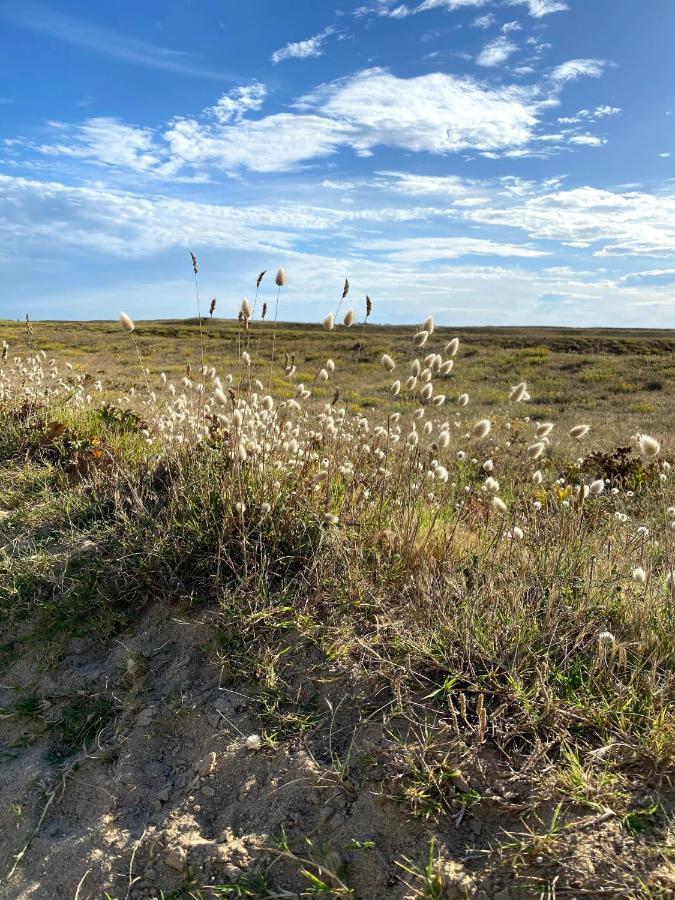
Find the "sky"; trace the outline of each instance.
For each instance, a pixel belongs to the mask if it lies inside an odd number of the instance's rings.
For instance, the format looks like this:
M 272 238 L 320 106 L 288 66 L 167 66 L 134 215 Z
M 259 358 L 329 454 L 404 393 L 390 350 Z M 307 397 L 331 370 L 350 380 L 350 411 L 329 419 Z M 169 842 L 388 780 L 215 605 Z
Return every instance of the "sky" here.
M 367 294 L 374 300 L 373 321 L 415 323 L 432 314 L 439 324 L 675 327 L 675 7 L 672 0 L 317 0 L 118 0 L 111 2 L 0 0 L 0 318 L 66 319 L 114 318 L 122 308 L 138 320 L 195 315 L 190 249 L 198 255 L 201 296 L 223 316 L 234 316 L 264 269 L 263 296 L 273 293 L 273 274 L 280 265 L 288 272 L 279 317 L 317 322 L 335 305 L 347 276 L 357 310 Z

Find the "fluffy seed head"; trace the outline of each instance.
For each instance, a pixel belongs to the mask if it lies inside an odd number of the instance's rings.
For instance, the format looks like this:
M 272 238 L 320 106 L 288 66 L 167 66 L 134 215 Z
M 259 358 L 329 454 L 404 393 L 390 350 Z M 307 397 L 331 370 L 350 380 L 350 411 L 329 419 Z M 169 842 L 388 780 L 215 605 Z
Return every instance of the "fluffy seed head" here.
M 331 332 L 334 328 L 334 317 L 331 311 L 324 319 L 322 323 L 324 329 Z
M 536 429 L 536 437 L 540 439 L 548 436 L 554 427 L 553 423 L 541 423 Z
M 469 401 L 469 395 L 465 393 L 459 396 L 458 401 L 458 405 L 460 406 L 464 406 L 468 405 Z
M 645 457 L 650 458 L 656 457 L 660 451 L 660 444 L 656 439 L 649 435 L 645 434 L 641 434 L 638 438 L 638 446 Z
M 498 496 L 494 496 L 492 500 L 492 504 L 493 508 L 497 513 L 504 514 L 509 510 L 505 502 Z
M 130 333 L 134 331 L 135 325 L 133 321 L 130 316 L 123 311 L 119 312 L 119 321 L 121 326 L 123 330 Z
M 580 440 L 587 434 L 590 429 L 590 425 L 577 425 L 570 429 L 569 433 L 571 437 Z
M 429 335 L 433 333 L 434 328 L 434 324 L 433 317 L 429 316 L 425 321 L 422 327 L 423 330 L 427 331 Z
M 528 447 L 527 452 L 530 459 L 536 459 L 540 457 L 546 448 L 546 444 L 543 442 L 538 442 Z
M 278 287 L 284 286 L 286 281 L 286 277 L 285 272 L 283 268 L 279 268 L 276 275 L 275 282 Z
M 642 567 L 635 567 L 632 572 L 632 578 L 636 583 L 643 584 L 647 581 L 647 575 L 645 571 Z
M 343 322 L 346 327 L 352 327 L 354 320 L 354 310 L 350 308 L 345 314 Z
M 592 496 L 598 496 L 603 492 L 605 487 L 605 483 L 603 479 L 599 479 L 592 482 L 589 487 L 589 494 Z
M 429 332 L 425 330 L 421 330 L 415 334 L 413 338 L 413 342 L 416 347 L 421 347 L 425 345 L 427 341 L 429 336 Z
M 459 348 L 459 338 L 456 337 L 447 344 L 445 348 L 445 352 L 450 356 L 455 356 Z
M 524 399 L 527 392 L 527 386 L 526 382 L 522 382 L 512 388 L 509 394 L 509 398 L 511 402 L 520 402 Z
M 491 423 L 488 419 L 483 419 L 478 422 L 474 427 L 472 433 L 475 438 L 479 439 L 483 439 L 490 433 L 491 429 Z
M 384 369 L 389 372 L 393 371 L 395 367 L 395 363 L 393 359 L 389 355 L 385 353 L 381 359 L 381 363 Z

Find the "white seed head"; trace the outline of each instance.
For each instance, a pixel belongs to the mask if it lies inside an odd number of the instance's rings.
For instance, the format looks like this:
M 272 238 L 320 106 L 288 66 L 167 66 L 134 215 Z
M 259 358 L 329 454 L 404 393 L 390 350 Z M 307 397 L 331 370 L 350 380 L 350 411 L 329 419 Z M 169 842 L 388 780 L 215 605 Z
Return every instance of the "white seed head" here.
M 475 438 L 479 439 L 483 439 L 490 433 L 491 429 L 491 423 L 488 419 L 483 419 L 478 422 L 474 427 L 472 433 Z
M 505 502 L 498 496 L 494 496 L 492 500 L 492 504 L 493 508 L 497 513 L 504 514 L 509 510 Z
M 542 454 L 546 448 L 546 444 L 543 442 L 538 442 L 528 447 L 527 452 L 530 459 L 538 459 Z
M 645 434 L 641 434 L 638 438 L 638 445 L 643 455 L 650 459 L 656 457 L 660 451 L 660 444 L 656 439 L 649 435 Z
M 645 583 L 647 579 L 647 575 L 643 567 L 639 567 L 634 568 L 632 572 L 632 580 L 637 583 L 641 584 Z
M 571 428 L 569 433 L 571 437 L 580 440 L 588 433 L 590 429 L 589 425 L 581 424 L 583 425 L 578 425 Z
M 121 326 L 123 330 L 130 333 L 134 331 L 135 325 L 133 321 L 130 316 L 123 311 L 119 312 L 119 321 Z
M 527 386 L 526 382 L 522 382 L 510 389 L 509 398 L 512 402 L 520 402 L 524 399 L 527 392 Z

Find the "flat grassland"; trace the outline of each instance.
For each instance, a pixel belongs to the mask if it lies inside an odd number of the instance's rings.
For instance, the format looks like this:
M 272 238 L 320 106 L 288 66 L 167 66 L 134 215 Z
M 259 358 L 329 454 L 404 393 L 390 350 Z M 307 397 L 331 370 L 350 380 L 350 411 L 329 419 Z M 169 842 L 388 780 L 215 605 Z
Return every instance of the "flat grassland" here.
M 198 320 L 139 322 L 131 335 L 110 322 L 0 322 L 0 341 L 8 342 L 0 371 L 0 895 L 17 899 L 352 897 L 356 900 L 552 897 L 666 898 L 675 892 L 672 779 L 675 774 L 675 443 L 675 333 L 655 330 L 438 328 L 414 345 L 416 328 L 354 325 L 348 328 L 266 323 Z

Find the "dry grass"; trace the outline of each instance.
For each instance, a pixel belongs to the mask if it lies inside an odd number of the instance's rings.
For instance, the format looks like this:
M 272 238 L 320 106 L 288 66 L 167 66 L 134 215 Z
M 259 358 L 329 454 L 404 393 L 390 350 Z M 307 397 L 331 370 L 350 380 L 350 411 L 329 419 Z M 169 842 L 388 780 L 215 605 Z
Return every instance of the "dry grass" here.
M 10 637 L 20 622 L 58 658 L 60 642 L 75 632 L 109 640 L 159 598 L 180 606 L 217 605 L 219 642 L 212 659 L 233 684 L 252 679 L 259 685 L 261 737 L 273 749 L 322 727 L 289 691 L 306 651 L 320 655 L 325 664 L 375 685 L 373 704 L 358 717 L 380 722 L 383 738 L 367 784 L 427 826 L 432 855 L 397 861 L 411 896 L 445 897 L 442 842 L 468 812 L 512 825 L 481 852 L 474 888 L 508 877 L 525 897 L 612 890 L 614 896 L 666 896 L 673 883 L 668 834 L 675 742 L 672 701 L 675 532 L 672 431 L 675 336 L 667 332 L 571 331 L 552 329 L 436 329 L 420 349 L 412 339 L 417 329 L 342 325 L 343 307 L 334 330 L 264 321 L 246 309 L 238 321 L 136 323 L 140 365 L 128 335 L 110 323 L 2 325 L 2 336 L 11 345 L 0 375 L 1 555 L 0 610 Z M 613 830 L 596 838 L 603 864 L 582 871 L 585 829 L 607 823 Z M 358 888 L 324 867 L 326 895 L 359 897 Z M 635 433 L 652 433 L 662 445 L 653 459 L 640 454 Z M 441 374 L 445 347 L 456 333 L 461 340 L 451 373 Z M 531 400 L 509 402 L 512 386 L 525 381 Z M 330 745 L 339 779 L 349 755 Z M 545 420 L 555 424 L 538 449 L 537 425 Z M 416 358 L 421 372 L 412 391 L 405 388 Z M 568 430 L 581 422 L 592 427 L 580 441 Z M 8 660 L 20 652 L 11 638 L 3 649 Z

